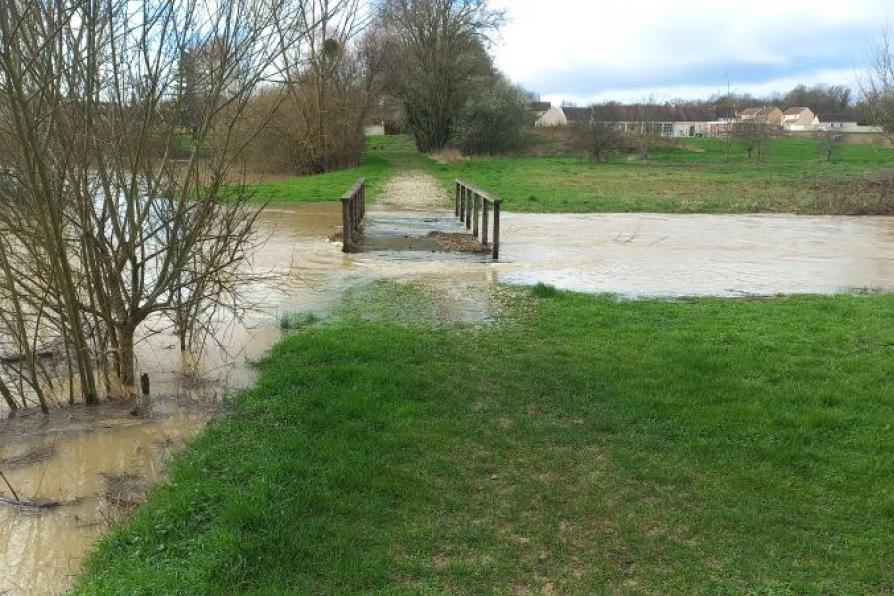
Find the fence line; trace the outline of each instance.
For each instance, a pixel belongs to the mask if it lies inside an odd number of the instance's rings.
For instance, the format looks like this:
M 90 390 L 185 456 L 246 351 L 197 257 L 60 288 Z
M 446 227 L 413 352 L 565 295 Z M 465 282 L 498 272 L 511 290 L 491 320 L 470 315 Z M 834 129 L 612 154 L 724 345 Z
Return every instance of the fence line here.
M 472 233 L 475 238 L 480 238 L 482 245 L 487 246 L 489 238 L 490 209 L 493 213 L 492 256 L 494 260 L 499 260 L 501 199 L 492 197 L 485 192 L 457 179 L 455 183 L 455 215 Z
M 352 252 L 356 247 L 356 236 L 365 213 L 365 199 L 366 183 L 365 178 L 361 177 L 355 184 L 341 199 L 342 206 L 343 248 L 343 252 Z

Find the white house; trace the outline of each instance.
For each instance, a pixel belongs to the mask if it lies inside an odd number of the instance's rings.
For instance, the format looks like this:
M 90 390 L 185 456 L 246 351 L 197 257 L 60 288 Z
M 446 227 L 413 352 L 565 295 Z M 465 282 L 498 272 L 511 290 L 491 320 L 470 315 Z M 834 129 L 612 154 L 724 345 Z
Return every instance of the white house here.
M 561 107 L 555 106 L 550 106 L 549 109 L 542 113 L 535 121 L 535 127 L 541 128 L 544 127 L 556 127 L 567 126 L 568 121 L 564 112 Z
M 815 130 L 820 123 L 819 119 L 810 108 L 804 107 L 793 107 L 786 110 L 783 114 L 781 123 L 785 130 L 790 131 L 808 131 Z

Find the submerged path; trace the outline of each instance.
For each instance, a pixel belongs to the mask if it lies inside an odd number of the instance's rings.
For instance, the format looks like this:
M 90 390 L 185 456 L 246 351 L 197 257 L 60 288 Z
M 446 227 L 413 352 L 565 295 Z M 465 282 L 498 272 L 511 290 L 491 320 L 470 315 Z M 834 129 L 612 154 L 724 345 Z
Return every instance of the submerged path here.
M 431 259 L 435 253 L 447 250 L 431 235 L 435 233 L 464 233 L 465 229 L 454 215 L 453 206 L 439 181 L 427 173 L 417 170 L 401 171 L 389 181 L 376 201 L 370 205 L 364 224 L 364 232 L 360 244 L 361 251 L 382 253 L 390 251 L 417 252 L 420 259 Z M 405 260 L 410 255 L 390 255 Z

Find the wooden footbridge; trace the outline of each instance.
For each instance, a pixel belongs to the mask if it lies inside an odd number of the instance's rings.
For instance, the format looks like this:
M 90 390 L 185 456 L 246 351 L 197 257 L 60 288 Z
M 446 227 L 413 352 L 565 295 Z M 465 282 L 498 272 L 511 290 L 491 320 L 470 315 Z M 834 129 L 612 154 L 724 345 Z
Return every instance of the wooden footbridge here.
M 481 245 L 490 249 L 494 261 L 499 260 L 500 242 L 501 199 L 493 197 L 488 193 L 458 179 L 455 182 L 455 216 Z M 342 211 L 342 226 L 343 252 L 356 252 L 359 248 L 360 234 L 366 211 L 366 178 L 361 178 L 341 197 Z

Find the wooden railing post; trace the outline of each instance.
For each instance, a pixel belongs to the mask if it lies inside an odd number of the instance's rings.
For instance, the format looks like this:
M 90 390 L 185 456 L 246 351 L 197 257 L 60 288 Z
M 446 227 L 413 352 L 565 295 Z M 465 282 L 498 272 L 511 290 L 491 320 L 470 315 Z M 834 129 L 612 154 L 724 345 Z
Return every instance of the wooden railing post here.
M 500 215 L 501 199 L 494 199 L 494 221 L 493 244 L 493 250 L 492 255 L 494 260 L 498 260 L 499 256 L 500 232 Z
M 483 202 L 482 209 L 482 232 L 481 239 L 482 245 L 487 245 L 488 241 L 488 219 L 489 221 L 488 213 L 489 215 L 488 206 L 491 200 L 485 198 Z
M 479 223 L 480 205 L 483 199 L 484 198 L 476 193 L 474 201 L 473 225 L 473 229 L 472 231 L 473 237 L 478 238 L 479 230 Z
M 353 229 L 351 217 L 350 197 L 343 197 L 341 200 L 342 204 L 343 252 L 350 252 L 351 248 L 352 232 Z
M 365 180 L 361 185 L 360 194 L 360 213 L 361 221 L 363 217 L 365 217 L 366 206 L 365 202 L 366 188 Z
M 476 195 L 475 191 L 470 189 L 471 197 L 471 202 L 468 203 L 466 207 L 466 216 L 465 225 L 467 229 L 471 229 L 472 209 L 472 204 L 475 200 Z
M 465 217 L 465 210 L 466 188 L 464 185 L 461 185 L 460 190 L 460 206 L 459 217 L 460 221 L 464 221 Z
M 455 182 L 455 216 L 459 218 L 460 208 L 460 183 L 457 179 Z

